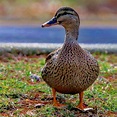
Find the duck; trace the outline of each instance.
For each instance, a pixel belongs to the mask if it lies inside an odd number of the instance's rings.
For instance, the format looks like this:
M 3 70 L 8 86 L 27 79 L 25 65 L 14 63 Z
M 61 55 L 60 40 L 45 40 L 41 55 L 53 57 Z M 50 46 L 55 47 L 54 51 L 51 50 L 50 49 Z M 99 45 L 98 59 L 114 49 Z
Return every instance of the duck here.
M 69 7 L 62 7 L 60 8 L 59 8 L 52 19 L 42 24 L 42 27 L 48 27 L 56 25 L 62 25 L 65 30 L 66 35 L 65 36 L 64 42 L 62 46 L 56 50 L 50 53 L 47 57 L 45 61 L 45 65 L 42 70 L 41 74 L 42 78 L 52 90 L 53 100 L 53 106 L 58 107 L 62 107 L 64 104 L 59 103 L 56 98 L 56 93 L 69 94 L 73 94 L 71 95 L 78 94 L 79 94 L 79 103 L 76 107 L 82 110 L 86 109 L 85 108 L 83 99 L 84 93 L 84 91 L 92 85 L 98 77 L 99 73 L 99 66 L 97 61 L 89 52 L 85 50 L 79 45 L 78 40 L 79 33 L 80 19 L 78 14 L 73 8 Z M 58 36 L 60 35 L 55 35 Z

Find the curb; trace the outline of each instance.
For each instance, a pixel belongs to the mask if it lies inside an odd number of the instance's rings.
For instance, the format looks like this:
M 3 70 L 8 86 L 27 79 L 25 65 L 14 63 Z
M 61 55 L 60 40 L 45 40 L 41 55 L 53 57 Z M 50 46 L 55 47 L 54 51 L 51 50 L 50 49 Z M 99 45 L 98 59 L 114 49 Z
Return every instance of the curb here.
M 6 52 L 13 53 L 22 53 L 26 55 L 36 54 L 49 53 L 54 50 L 62 46 L 62 44 L 52 43 L 0 43 L 0 54 L 2 54 Z M 117 53 L 117 44 L 82 44 L 81 42 L 80 46 L 85 49 L 86 49 L 92 53 L 93 52 L 108 53 Z

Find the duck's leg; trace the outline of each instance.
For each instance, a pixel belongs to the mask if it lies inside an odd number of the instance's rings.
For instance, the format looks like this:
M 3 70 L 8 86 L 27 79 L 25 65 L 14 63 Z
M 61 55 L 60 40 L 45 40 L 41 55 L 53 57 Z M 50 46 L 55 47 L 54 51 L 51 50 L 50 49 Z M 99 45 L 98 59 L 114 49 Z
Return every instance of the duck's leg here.
M 78 108 L 82 110 L 84 110 L 83 97 L 83 92 L 80 92 L 79 95 L 79 103 L 77 107 Z
M 83 92 L 82 92 L 80 93 L 79 94 L 79 101 L 80 101 L 77 107 L 79 109 L 83 111 L 93 110 L 93 108 L 87 108 L 87 106 L 85 106 L 84 102 L 83 104 Z
M 59 103 L 56 99 L 56 91 L 53 87 L 52 89 L 53 97 L 53 105 L 56 107 L 61 107 L 66 105 L 64 105 Z

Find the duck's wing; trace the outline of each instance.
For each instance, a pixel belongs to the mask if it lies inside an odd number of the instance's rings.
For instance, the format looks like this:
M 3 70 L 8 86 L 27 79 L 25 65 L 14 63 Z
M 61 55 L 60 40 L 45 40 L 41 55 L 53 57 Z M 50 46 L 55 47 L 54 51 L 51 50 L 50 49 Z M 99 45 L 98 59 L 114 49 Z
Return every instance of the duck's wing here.
M 96 60 L 93 56 L 88 50 L 84 49 L 84 50 L 91 58 Z
M 50 53 L 46 58 L 45 62 L 47 63 L 53 56 L 58 54 L 61 50 L 61 47 L 56 50 Z

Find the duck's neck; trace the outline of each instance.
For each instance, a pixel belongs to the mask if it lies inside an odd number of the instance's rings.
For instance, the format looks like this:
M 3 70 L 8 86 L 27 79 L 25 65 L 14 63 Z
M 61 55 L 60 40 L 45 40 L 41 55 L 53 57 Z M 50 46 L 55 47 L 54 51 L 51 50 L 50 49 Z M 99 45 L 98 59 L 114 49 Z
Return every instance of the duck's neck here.
M 78 38 L 79 32 L 79 27 L 78 26 L 75 26 L 71 27 L 66 27 L 65 30 L 66 33 L 65 42 L 72 41 L 74 40 L 75 42 Z

